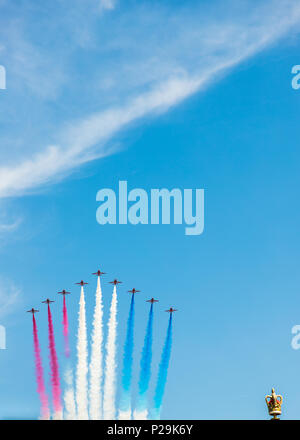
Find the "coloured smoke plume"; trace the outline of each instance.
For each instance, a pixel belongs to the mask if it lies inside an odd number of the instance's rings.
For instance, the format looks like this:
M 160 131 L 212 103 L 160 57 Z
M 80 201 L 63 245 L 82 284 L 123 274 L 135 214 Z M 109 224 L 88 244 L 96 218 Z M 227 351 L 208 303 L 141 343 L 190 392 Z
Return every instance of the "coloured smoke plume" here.
M 122 420 L 131 420 L 131 390 L 132 368 L 133 360 L 134 338 L 134 292 L 132 295 L 127 326 L 127 331 L 124 349 L 123 363 L 122 384 L 121 398 L 120 402 L 119 419 Z
M 108 332 L 106 346 L 105 378 L 104 385 L 103 408 L 103 416 L 105 420 L 111 420 L 115 419 L 115 405 L 116 383 L 116 348 L 117 326 L 117 290 L 115 284 L 113 292 L 110 309 L 110 315 L 108 325 Z
M 160 415 L 165 388 L 166 383 L 171 352 L 172 340 L 172 312 L 170 315 L 165 342 L 159 367 L 158 376 L 155 392 L 154 399 L 154 404 L 153 415 L 155 419 L 159 419 Z
M 63 296 L 63 330 L 64 340 L 65 356 L 68 358 L 70 356 L 69 339 L 68 319 L 68 317 L 66 303 L 66 299 L 64 294 Z
M 86 317 L 85 304 L 84 289 L 81 285 L 81 292 L 79 306 L 79 318 L 78 329 L 77 352 L 77 367 L 76 390 L 77 416 L 79 420 L 88 420 L 88 402 L 87 387 L 88 389 L 87 381 L 88 365 L 87 361 L 88 355 L 87 340 Z
M 103 370 L 103 312 L 102 295 L 100 278 L 98 278 L 95 299 L 91 345 L 92 350 L 90 363 L 88 367 L 88 346 L 84 289 L 81 285 L 79 307 L 76 377 L 75 392 L 73 386 L 73 372 L 69 366 L 65 375 L 64 404 L 65 420 L 89 420 L 89 408 L 91 419 L 115 420 L 116 415 L 117 341 L 117 310 L 118 302 L 116 285 L 114 285 L 111 301 L 105 349 L 105 365 Z M 159 368 L 153 406 L 148 406 L 147 397 L 151 375 L 153 332 L 154 308 L 151 302 L 146 329 L 140 364 L 140 375 L 138 385 L 137 403 L 133 413 L 134 419 L 139 420 L 146 419 L 150 417 L 159 419 L 162 405 L 171 353 L 172 337 L 172 307 L 168 325 Z M 120 391 L 121 399 L 118 414 L 118 419 L 130 419 L 132 415 L 131 401 L 132 389 L 132 374 L 134 343 L 135 298 L 133 293 L 131 300 L 127 324 L 127 328 L 123 359 L 122 386 Z M 48 306 L 48 320 L 51 378 L 54 412 L 54 419 L 62 418 L 61 395 L 59 372 L 55 344 L 52 318 L 49 303 Z M 48 403 L 43 377 L 43 372 L 35 317 L 33 315 L 33 329 L 37 388 L 41 403 L 41 416 L 44 420 L 50 418 Z M 63 318 L 65 337 L 68 319 L 65 312 Z M 104 375 L 103 394 L 101 388 L 103 374 Z M 88 390 L 88 372 L 90 380 L 90 387 Z M 104 407 L 101 412 L 101 403 Z
M 45 389 L 43 370 L 39 343 L 37 327 L 35 317 L 33 312 L 33 332 L 34 346 L 35 362 L 35 366 L 37 386 L 37 391 L 39 395 L 41 406 L 41 419 L 49 419 L 50 415 L 48 403 L 48 398 Z
M 64 395 L 65 409 L 66 414 L 65 417 L 66 420 L 76 420 L 77 418 L 76 411 L 75 398 L 73 384 L 73 374 L 71 369 L 68 369 L 65 374 L 65 378 L 66 388 Z
M 102 418 L 102 394 L 101 390 L 102 372 L 103 367 L 102 364 L 103 355 L 102 351 L 103 337 L 103 315 L 102 294 L 100 276 L 98 276 L 96 294 L 96 300 L 94 312 L 93 322 L 92 347 L 90 369 L 90 415 L 91 419 L 98 420 Z
M 54 419 L 61 419 L 62 417 L 61 391 L 60 387 L 59 370 L 56 349 L 55 344 L 53 324 L 51 312 L 49 303 L 48 306 L 48 323 L 49 345 L 50 358 L 51 380 L 52 390 L 54 413 Z
M 64 394 L 65 410 L 65 416 L 66 420 L 74 420 L 77 418 L 76 411 L 75 397 L 73 383 L 73 374 L 72 370 L 69 366 L 64 376 L 66 387 Z M 69 334 L 68 316 L 66 302 L 66 291 L 61 292 L 63 295 L 63 325 L 64 347 L 64 351 L 66 358 L 70 358 Z
M 148 320 L 142 353 L 141 361 L 140 366 L 140 373 L 138 393 L 136 409 L 134 412 L 134 420 L 145 420 L 148 418 L 147 399 L 147 393 L 149 386 L 151 374 L 152 352 L 153 326 L 153 304 L 151 304 Z

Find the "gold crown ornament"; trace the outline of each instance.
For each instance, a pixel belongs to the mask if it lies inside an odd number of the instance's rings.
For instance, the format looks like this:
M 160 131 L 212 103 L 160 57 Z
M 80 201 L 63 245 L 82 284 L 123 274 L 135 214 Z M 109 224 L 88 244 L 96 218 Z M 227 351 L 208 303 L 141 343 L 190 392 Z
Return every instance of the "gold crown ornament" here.
M 269 395 L 265 396 L 265 400 L 268 408 L 269 415 L 272 416 L 272 420 L 277 419 L 280 414 L 281 416 L 281 408 L 283 400 L 283 397 L 280 395 L 276 395 L 274 388 L 272 388 L 271 395 Z

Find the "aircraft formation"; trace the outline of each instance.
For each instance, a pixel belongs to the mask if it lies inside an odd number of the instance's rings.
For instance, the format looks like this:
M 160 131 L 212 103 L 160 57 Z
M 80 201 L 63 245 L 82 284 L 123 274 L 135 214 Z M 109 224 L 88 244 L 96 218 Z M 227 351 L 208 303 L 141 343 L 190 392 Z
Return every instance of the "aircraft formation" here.
M 40 311 L 35 307 L 25 311 L 32 314 L 33 332 L 34 356 L 37 389 L 40 399 L 40 406 L 41 418 L 46 419 L 86 420 L 91 419 L 96 420 L 103 419 L 107 420 L 136 418 L 138 420 L 153 416 L 156 420 L 160 414 L 170 360 L 172 341 L 172 314 L 178 310 L 172 307 L 164 311 L 169 313 L 167 330 L 158 371 L 155 391 L 152 404 L 148 407 L 149 401 L 146 397 L 150 383 L 152 356 L 152 334 L 154 310 L 154 305 L 160 301 L 153 297 L 144 301 L 151 304 L 149 308 L 143 348 L 141 352 L 140 373 L 138 384 L 136 405 L 134 409 L 130 407 L 132 392 L 132 370 L 134 342 L 135 314 L 135 296 L 139 295 L 141 291 L 135 288 L 125 291 L 130 294 L 130 302 L 123 356 L 122 380 L 120 384 L 120 399 L 117 398 L 116 382 L 112 383 L 118 372 L 117 354 L 116 350 L 118 346 L 117 317 L 118 313 L 117 286 L 123 282 L 115 278 L 107 283 L 113 285 L 110 306 L 110 315 L 107 321 L 107 333 L 103 336 L 102 290 L 100 277 L 106 273 L 98 270 L 92 274 L 98 277 L 97 282 L 93 320 L 93 329 L 90 348 L 88 344 L 89 337 L 86 325 L 85 295 L 84 288 L 88 283 L 82 280 L 74 284 L 81 286 L 80 294 L 76 351 L 76 379 L 74 385 L 65 384 L 65 390 L 60 381 L 59 357 L 55 346 L 55 321 L 52 317 L 51 305 L 56 301 L 47 298 L 40 302 L 47 305 L 48 313 L 49 364 L 51 381 L 52 407 L 49 403 L 43 375 L 42 360 L 35 314 Z M 70 363 L 69 324 L 66 296 L 72 293 L 64 289 L 57 292 L 63 298 L 62 321 L 64 356 Z M 90 366 L 88 365 L 89 349 L 91 358 Z M 101 389 L 101 381 L 103 377 L 103 386 Z
M 56 292 L 59 294 L 63 296 L 71 294 L 71 292 L 67 291 L 64 288 L 62 291 Z M 134 288 L 130 290 L 127 292 L 133 295 L 136 293 L 140 293 L 141 291 Z M 97 272 L 92 273 L 92 275 L 101 276 L 107 273 L 100 271 L 102 270 L 98 270 Z M 109 282 L 109 283 L 115 285 L 120 284 L 123 282 L 116 279 L 113 279 L 115 280 Z M 48 298 L 45 300 L 41 302 L 48 305 L 51 303 L 56 302 Z M 170 307 L 170 309 L 164 311 L 172 314 L 179 310 L 172 308 L 174 307 Z M 148 300 L 145 301 L 153 304 L 160 301 L 159 300 L 152 298 Z M 38 312 L 40 311 L 38 310 L 33 308 L 29 310 L 27 310 L 28 313 L 32 313 L 33 315 Z M 74 284 L 82 286 L 89 284 L 88 283 L 81 280 L 81 281 Z

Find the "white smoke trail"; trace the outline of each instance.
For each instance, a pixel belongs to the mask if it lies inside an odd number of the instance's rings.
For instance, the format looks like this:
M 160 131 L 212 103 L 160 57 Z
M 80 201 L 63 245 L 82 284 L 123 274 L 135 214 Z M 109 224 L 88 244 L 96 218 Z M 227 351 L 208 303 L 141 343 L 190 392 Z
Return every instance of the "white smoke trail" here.
M 66 389 L 64 395 L 65 408 L 66 414 L 65 419 L 68 420 L 77 420 L 76 411 L 75 398 L 73 386 L 73 374 L 71 369 L 68 369 L 65 374 Z
M 148 420 L 148 410 L 146 409 L 142 411 L 135 410 L 133 414 L 134 421 L 135 420 Z
M 96 294 L 96 302 L 94 312 L 92 340 L 92 349 L 90 367 L 90 417 L 94 420 L 98 420 L 102 418 L 102 397 L 101 386 L 103 371 L 102 362 L 103 356 L 102 352 L 103 334 L 103 316 L 102 293 L 100 280 L 100 276 L 98 276 Z
M 108 332 L 106 346 L 105 380 L 104 385 L 103 411 L 103 415 L 105 420 L 111 420 L 115 419 L 115 405 L 116 383 L 116 347 L 117 325 L 117 290 L 115 284 L 113 291 L 110 310 L 110 315 L 108 325 Z
M 77 366 L 76 389 L 77 415 L 79 420 L 88 420 L 88 385 L 87 381 L 88 365 L 87 360 L 88 356 L 87 339 L 86 318 L 85 305 L 84 290 L 82 285 L 79 306 L 79 325 L 78 329 L 77 352 Z
M 129 410 L 125 411 L 119 410 L 118 419 L 121 420 L 131 420 L 132 418 L 132 413 L 130 408 Z

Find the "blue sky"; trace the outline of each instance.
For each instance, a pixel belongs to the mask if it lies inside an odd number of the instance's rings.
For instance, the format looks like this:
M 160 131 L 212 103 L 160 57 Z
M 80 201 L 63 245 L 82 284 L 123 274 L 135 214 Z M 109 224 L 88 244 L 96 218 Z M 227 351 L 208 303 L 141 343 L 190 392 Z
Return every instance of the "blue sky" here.
M 59 356 L 62 360 L 62 305 L 55 292 L 64 288 L 73 291 L 68 301 L 74 355 L 79 291 L 74 283 L 84 278 L 90 283 L 86 290 L 89 330 L 93 310 L 96 281 L 90 274 L 100 267 L 108 274 L 104 281 L 119 277 L 124 283 L 119 290 L 119 356 L 121 360 L 130 299 L 126 291 L 133 287 L 143 290 L 136 302 L 136 350 L 134 372 L 135 385 L 148 311 L 145 300 L 153 296 L 161 300 L 155 309 L 153 385 L 167 325 L 167 317 L 163 310 L 172 305 L 180 310 L 174 317 L 174 342 L 162 417 L 176 419 L 267 418 L 264 397 L 274 386 L 284 397 L 284 418 L 298 418 L 300 352 L 291 348 L 291 327 L 300 323 L 299 294 L 299 152 L 297 148 L 300 92 L 291 88 L 291 67 L 299 62 L 299 36 L 300 6 L 291 1 L 252 2 L 212 1 L 163 2 L 81 1 L 40 2 L 0 0 L 0 64 L 6 66 L 7 90 L 0 90 L 0 261 L 0 322 L 7 328 L 7 350 L 0 350 L 0 418 L 37 418 L 40 411 L 35 389 L 30 317 L 23 312 L 34 305 L 42 311 L 37 316 L 47 383 L 48 375 L 46 312 L 39 302 L 47 296 L 56 300 L 53 310 Z M 96 192 L 102 188 L 117 189 L 119 180 L 127 180 L 129 188 L 205 188 L 205 230 L 201 236 L 186 236 L 182 225 L 99 225 L 96 221 Z M 109 304 L 111 286 L 103 283 L 105 305 Z

